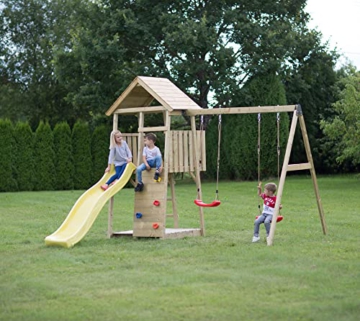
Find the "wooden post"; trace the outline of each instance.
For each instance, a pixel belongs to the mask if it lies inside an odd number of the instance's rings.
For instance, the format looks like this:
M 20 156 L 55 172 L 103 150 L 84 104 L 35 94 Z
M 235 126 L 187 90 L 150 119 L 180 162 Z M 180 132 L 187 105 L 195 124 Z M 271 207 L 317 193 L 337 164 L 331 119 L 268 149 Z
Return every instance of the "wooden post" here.
M 110 238 L 113 234 L 113 215 L 114 201 L 114 197 L 115 196 L 111 197 L 109 201 L 108 218 L 108 228 L 107 237 Z
M 144 134 L 143 132 L 139 132 L 138 135 L 138 153 L 137 162 L 136 166 L 139 166 L 142 162 L 142 153 L 144 146 Z M 145 113 L 141 112 L 139 114 L 138 124 L 139 128 L 143 128 L 144 126 L 144 114 Z
M 302 113 L 299 116 L 299 118 L 300 126 L 304 143 L 307 159 L 311 166 L 310 171 L 314 188 L 319 214 L 323 232 L 323 234 L 327 235 L 327 229 L 321 200 L 318 186 L 317 181 L 316 174 L 309 142 L 304 119 Z
M 113 216 L 114 200 L 114 196 L 112 196 L 109 201 L 108 216 L 108 228 L 107 237 L 110 238 L 113 234 Z M 118 114 L 113 113 L 113 130 L 117 130 L 118 128 Z
M 197 134 L 196 127 L 195 116 L 191 116 L 191 123 L 193 146 L 193 151 L 195 166 L 195 174 L 197 189 L 197 199 L 202 199 L 201 182 L 199 164 L 198 152 L 199 148 L 197 140 Z M 199 207 L 200 227 L 202 236 L 205 236 L 205 227 L 203 209 L 202 207 Z
M 277 194 L 277 198 L 275 207 L 272 221 L 269 235 L 267 239 L 267 245 L 272 245 L 276 227 L 276 223 L 278 215 L 281 202 L 282 195 L 286 177 L 288 164 L 289 164 L 290 156 L 296 128 L 298 118 L 297 111 L 294 111 L 291 126 L 288 140 L 284 158 L 281 175 L 278 188 Z
M 118 114 L 113 114 L 113 130 L 118 130 Z
M 170 115 L 168 111 L 166 111 L 164 115 L 164 127 L 167 129 L 164 131 L 165 137 L 165 141 L 163 155 L 163 168 L 162 175 L 164 182 L 165 188 L 165 192 L 164 199 L 167 200 L 167 196 L 169 172 L 169 157 L 171 157 L 170 152 L 169 154 L 171 143 L 171 131 L 170 133 L 171 125 L 171 120 Z M 165 236 L 166 213 L 166 209 L 165 207 L 164 216 L 164 234 Z M 167 206 L 166 202 L 165 201 L 165 206 Z
M 175 184 L 175 180 L 174 175 L 175 174 L 171 173 L 169 175 L 169 180 L 171 191 L 172 212 L 172 216 L 174 221 L 174 228 L 178 228 L 179 227 L 179 223 L 177 207 L 176 201 Z

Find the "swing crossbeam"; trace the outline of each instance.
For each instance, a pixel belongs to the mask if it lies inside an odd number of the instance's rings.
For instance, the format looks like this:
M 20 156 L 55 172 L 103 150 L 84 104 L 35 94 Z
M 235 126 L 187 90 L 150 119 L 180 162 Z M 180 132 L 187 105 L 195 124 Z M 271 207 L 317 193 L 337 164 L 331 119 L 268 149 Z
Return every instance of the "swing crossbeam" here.
M 264 113 L 268 113 L 287 112 L 291 112 L 296 110 L 298 105 L 286 105 L 282 106 L 264 106 L 260 107 L 256 106 L 252 107 L 235 107 L 227 108 L 229 107 L 224 108 L 224 107 L 219 108 L 205 109 L 197 110 L 199 109 L 192 109 L 186 110 L 185 114 L 188 116 L 205 115 L 210 115 L 233 114 L 243 114 Z

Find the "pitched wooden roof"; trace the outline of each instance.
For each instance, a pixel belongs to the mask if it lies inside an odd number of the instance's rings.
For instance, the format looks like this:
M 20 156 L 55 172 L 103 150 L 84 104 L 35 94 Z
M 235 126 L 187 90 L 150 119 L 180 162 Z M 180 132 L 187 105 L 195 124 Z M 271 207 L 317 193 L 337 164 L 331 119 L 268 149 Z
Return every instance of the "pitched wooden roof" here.
M 203 109 L 198 105 L 183 92 L 174 84 L 166 78 L 162 78 L 138 76 L 132 82 L 107 111 L 106 115 L 111 115 L 118 109 L 132 108 L 137 107 L 149 107 L 150 111 L 152 106 L 149 106 L 154 99 L 160 103 L 164 108 L 164 110 L 172 111 L 177 110 Z

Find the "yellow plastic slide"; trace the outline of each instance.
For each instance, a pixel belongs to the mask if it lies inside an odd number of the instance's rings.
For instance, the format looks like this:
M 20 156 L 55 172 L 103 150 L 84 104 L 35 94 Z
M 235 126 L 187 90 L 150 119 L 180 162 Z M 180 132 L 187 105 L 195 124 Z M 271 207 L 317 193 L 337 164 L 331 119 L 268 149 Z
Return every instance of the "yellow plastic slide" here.
M 95 185 L 81 195 L 74 205 L 66 218 L 58 230 L 45 238 L 45 245 L 52 245 L 63 246 L 68 248 L 73 246 L 83 238 L 89 230 L 103 207 L 108 200 L 123 188 L 130 178 L 136 167 L 133 163 L 128 163 L 122 175 L 119 180 L 105 191 L 104 191 L 99 187 L 103 184 L 115 173 L 113 167 L 110 172 L 105 174 Z

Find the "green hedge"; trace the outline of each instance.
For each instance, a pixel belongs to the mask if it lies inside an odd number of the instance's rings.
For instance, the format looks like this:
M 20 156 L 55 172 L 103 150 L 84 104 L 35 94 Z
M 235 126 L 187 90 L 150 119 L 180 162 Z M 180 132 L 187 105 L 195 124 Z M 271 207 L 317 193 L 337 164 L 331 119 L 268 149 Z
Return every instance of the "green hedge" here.
M 19 191 L 30 191 L 34 189 L 34 182 L 35 184 L 34 175 L 35 171 L 34 144 L 34 134 L 31 129 L 30 125 L 26 122 L 18 122 L 15 127 L 14 131 L 15 147 L 15 160 L 14 162 L 16 170 L 15 173 L 15 178 L 17 182 Z
M 67 122 L 62 122 L 57 124 L 56 124 L 53 132 L 54 134 L 55 158 L 55 169 L 56 174 L 55 187 L 56 190 L 70 190 L 74 188 L 74 183 L 73 179 L 74 175 L 74 164 L 72 150 L 73 150 L 72 145 L 71 131 L 70 127 Z
M 13 125 L 10 120 L 4 119 L 6 120 L 0 120 L 0 192 L 15 191 L 17 190 L 17 183 L 14 177 L 16 172 L 15 157 L 15 149 L 14 132 Z

